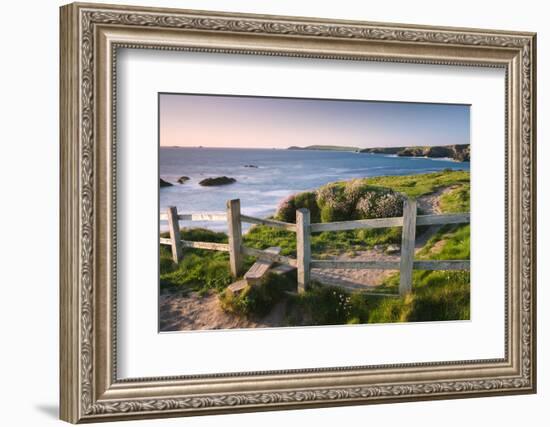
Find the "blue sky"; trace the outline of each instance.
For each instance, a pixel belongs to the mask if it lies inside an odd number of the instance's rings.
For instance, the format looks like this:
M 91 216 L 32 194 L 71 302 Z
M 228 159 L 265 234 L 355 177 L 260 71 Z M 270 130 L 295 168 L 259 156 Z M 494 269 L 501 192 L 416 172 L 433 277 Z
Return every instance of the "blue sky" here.
M 189 146 L 255 148 L 286 148 L 293 145 L 304 146 L 316 144 L 365 147 L 375 147 L 465 144 L 470 142 L 470 106 L 464 105 L 331 100 L 175 94 L 160 94 L 160 146 Z

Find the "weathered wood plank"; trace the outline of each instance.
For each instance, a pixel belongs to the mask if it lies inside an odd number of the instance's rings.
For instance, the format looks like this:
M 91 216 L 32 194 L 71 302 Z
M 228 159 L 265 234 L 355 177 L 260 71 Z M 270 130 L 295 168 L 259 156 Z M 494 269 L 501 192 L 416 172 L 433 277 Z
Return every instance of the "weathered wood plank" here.
M 248 282 L 247 281 L 243 279 L 233 283 L 227 287 L 233 294 L 236 294 L 242 291 L 248 286 Z
M 369 229 L 402 226 L 403 222 L 403 217 L 393 217 L 389 218 L 372 219 L 325 223 L 315 223 L 310 225 L 311 232 L 334 231 L 341 231 L 357 229 Z
M 182 214 L 178 214 L 178 219 L 188 221 L 227 221 L 227 215 L 222 212 L 204 212 L 202 213 Z M 159 217 L 161 221 L 167 221 L 168 217 L 166 213 L 161 213 Z
M 259 259 L 253 264 L 249 270 L 245 273 L 244 278 L 249 284 L 254 285 L 259 283 L 269 270 L 274 262 L 266 259 Z M 266 248 L 265 252 L 275 254 L 279 254 L 282 248 L 278 247 L 271 247 L 267 249 Z
M 160 240 L 160 244 L 167 245 L 171 245 L 172 243 L 172 242 L 170 238 L 162 238 L 161 236 Z
M 211 213 L 202 213 L 182 214 L 178 215 L 180 220 L 193 221 L 227 221 L 227 215 L 223 213 L 215 212 Z
M 255 224 L 264 225 L 272 227 L 279 228 L 295 232 L 296 230 L 296 225 L 291 223 L 284 222 L 270 219 L 265 219 L 253 217 L 245 215 L 241 215 L 241 220 L 242 222 Z
M 413 268 L 417 270 L 461 270 L 470 271 L 470 260 L 427 260 L 425 261 L 414 261 Z
M 311 260 L 310 265 L 311 268 L 326 269 L 370 269 L 393 270 L 399 270 L 400 266 L 400 261 L 370 261 L 336 260 Z
M 311 244 L 310 241 L 310 213 L 308 209 L 300 209 L 296 211 L 296 234 L 297 256 L 297 274 L 298 292 L 300 293 L 305 292 L 309 285 L 310 279 Z
M 412 288 L 412 281 L 413 265 L 415 249 L 416 212 L 417 208 L 416 200 L 412 199 L 406 199 L 403 208 L 403 221 L 402 240 L 400 266 L 400 279 L 399 292 L 402 296 L 411 292 Z
M 268 271 L 271 273 L 278 275 L 284 275 L 296 270 L 296 267 L 286 264 L 280 264 L 272 268 Z
M 175 206 L 172 206 L 167 209 L 168 223 L 171 243 L 172 257 L 174 262 L 177 263 L 183 258 L 183 252 L 181 242 L 180 232 L 179 225 L 177 209 Z
M 242 252 L 241 254 L 242 236 L 240 214 L 240 200 L 237 199 L 227 201 L 227 214 L 228 234 L 230 261 L 230 266 L 232 277 L 238 277 L 242 268 Z
M 286 264 L 295 267 L 297 266 L 297 260 L 293 258 L 275 254 L 268 253 L 262 250 L 242 246 L 241 249 L 242 254 L 256 257 L 262 259 L 267 259 L 277 263 Z
M 470 213 L 461 213 L 459 214 L 449 214 L 427 215 L 421 215 L 417 216 L 416 224 L 417 226 L 424 225 L 441 225 L 445 224 L 470 223 Z
M 230 249 L 229 244 L 209 242 L 191 241 L 181 240 L 182 246 L 191 248 L 200 249 L 210 250 L 221 251 L 229 252 Z

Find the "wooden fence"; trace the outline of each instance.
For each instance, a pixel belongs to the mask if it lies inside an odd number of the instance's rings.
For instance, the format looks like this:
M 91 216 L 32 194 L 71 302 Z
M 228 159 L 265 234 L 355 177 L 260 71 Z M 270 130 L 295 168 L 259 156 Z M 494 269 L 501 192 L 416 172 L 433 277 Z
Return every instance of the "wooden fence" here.
M 248 255 L 297 268 L 298 291 L 303 293 L 309 284 L 311 269 L 379 269 L 400 271 L 399 293 L 402 297 L 412 291 L 412 270 L 470 270 L 470 260 L 414 260 L 416 226 L 470 223 L 470 213 L 427 215 L 417 215 L 417 205 L 414 199 L 405 200 L 402 217 L 385 218 L 323 223 L 310 223 L 310 213 L 308 209 L 300 209 L 296 211 L 296 224 L 268 219 L 262 219 L 241 214 L 239 199 L 227 201 L 227 212 L 217 213 L 178 214 L 176 207 L 168 208 L 166 214 L 161 214 L 159 219 L 168 221 L 170 238 L 160 238 L 160 244 L 170 245 L 174 261 L 178 263 L 183 257 L 183 247 L 229 252 L 231 273 L 236 279 L 242 271 L 243 256 Z M 311 233 L 365 229 L 388 228 L 390 227 L 402 227 L 402 237 L 400 261 L 319 260 L 311 259 Z M 296 233 L 297 253 L 296 259 L 244 246 L 242 240 L 242 222 L 263 225 L 282 229 Z M 205 242 L 186 241 L 179 238 L 179 220 L 194 221 L 228 221 L 228 244 Z

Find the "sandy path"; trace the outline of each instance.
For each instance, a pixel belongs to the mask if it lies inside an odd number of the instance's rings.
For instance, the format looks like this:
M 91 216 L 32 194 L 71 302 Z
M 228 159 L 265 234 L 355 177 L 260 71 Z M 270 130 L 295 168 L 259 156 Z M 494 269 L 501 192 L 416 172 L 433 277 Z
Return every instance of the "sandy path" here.
M 198 293 L 194 292 L 186 295 L 177 292 L 162 294 L 159 299 L 160 331 L 177 331 L 190 330 L 252 328 L 281 326 L 284 319 L 285 307 L 285 302 L 277 304 L 268 315 L 256 321 L 252 321 L 223 311 L 220 307 L 217 295 L 213 292 L 201 297 Z
M 369 290 L 378 286 L 390 275 L 396 270 L 370 270 L 348 269 L 312 269 L 311 278 L 327 285 L 337 285 L 351 291 L 360 290 Z M 334 260 L 375 261 L 400 261 L 400 251 L 393 254 L 385 254 L 385 247 L 380 247 L 356 252 L 357 256 L 351 257 L 345 255 L 335 256 L 328 259 Z M 442 195 L 450 191 L 456 187 L 452 186 L 439 189 L 433 193 L 418 198 L 418 206 L 423 214 L 438 214 L 442 212 L 439 205 L 439 200 Z M 415 245 L 417 253 L 435 233 L 439 230 L 440 226 L 431 226 L 423 233 L 417 237 Z

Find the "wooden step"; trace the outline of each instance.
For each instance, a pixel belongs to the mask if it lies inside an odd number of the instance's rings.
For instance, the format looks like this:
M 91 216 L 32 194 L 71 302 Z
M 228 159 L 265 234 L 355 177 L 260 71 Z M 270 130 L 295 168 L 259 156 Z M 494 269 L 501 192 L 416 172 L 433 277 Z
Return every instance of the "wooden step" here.
M 270 269 L 274 262 L 266 259 L 258 259 L 246 273 L 245 272 L 244 279 L 251 285 L 255 285 L 259 283 L 265 275 Z M 271 247 L 267 249 L 266 248 L 265 252 L 278 255 L 282 249 L 279 247 Z
M 242 291 L 248 286 L 248 282 L 247 281 L 243 279 L 244 280 L 240 280 L 229 285 L 227 289 L 228 289 L 234 294 L 240 293 Z
M 284 275 L 291 272 L 296 270 L 296 267 L 285 264 L 279 264 L 277 265 L 272 267 L 269 271 L 271 273 L 279 275 Z

